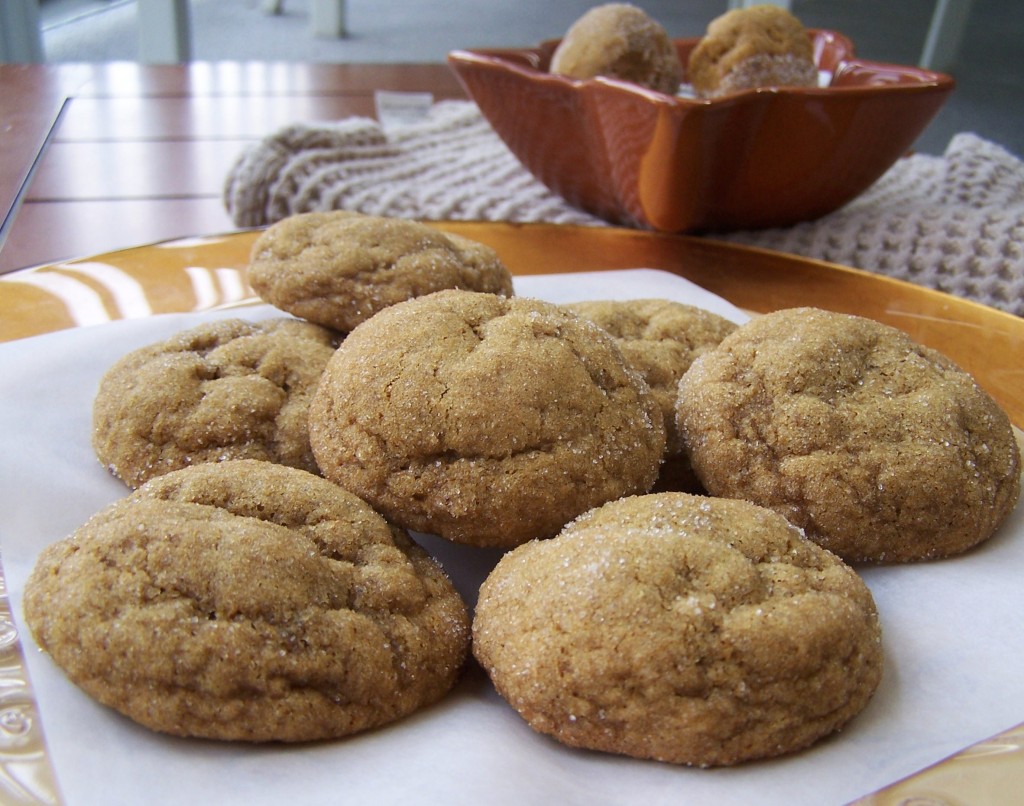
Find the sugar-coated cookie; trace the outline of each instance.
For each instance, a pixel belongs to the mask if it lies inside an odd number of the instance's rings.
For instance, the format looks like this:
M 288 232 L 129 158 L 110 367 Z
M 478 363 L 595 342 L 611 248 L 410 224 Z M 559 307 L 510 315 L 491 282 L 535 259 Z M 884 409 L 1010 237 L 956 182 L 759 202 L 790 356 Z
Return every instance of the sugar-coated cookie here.
M 453 686 L 468 651 L 469 621 L 465 605 L 438 565 L 402 531 L 389 525 L 365 503 L 322 478 L 297 469 L 252 459 L 195 466 L 161 476 L 93 517 L 70 537 L 45 548 L 25 586 L 25 617 L 35 639 L 74 683 L 100 702 L 154 730 L 176 735 L 226 740 L 295 742 L 339 737 L 390 722 L 442 697 Z
M 553 54 L 549 68 L 551 73 L 582 79 L 604 76 L 630 82 L 671 95 L 678 93 L 683 75 L 683 68 L 675 47 L 665 28 L 636 6 L 626 3 L 609 3 L 592 8 L 572 24 Z
M 310 409 L 310 442 L 323 475 L 361 496 L 392 521 L 404 527 L 472 545 L 509 547 L 536 537 L 550 537 L 575 516 L 597 504 L 628 494 L 647 491 L 656 479 L 665 444 L 663 417 L 645 381 L 628 366 L 611 335 L 562 307 L 538 300 L 464 291 L 445 291 L 389 307 L 352 331 L 329 362 Z
M 709 24 L 706 34 L 690 54 L 687 70 L 688 80 L 697 96 L 712 98 L 739 91 L 764 87 L 817 87 L 818 72 L 810 39 L 806 30 L 797 18 L 784 8 L 767 4 L 731 10 L 716 18 Z
M 235 319 L 216 321 L 180 332 L 170 339 L 133 351 L 114 364 L 103 376 L 93 404 L 92 443 L 97 457 L 111 472 L 133 488 L 162 473 L 199 463 L 246 458 L 269 460 L 314 472 L 318 471 L 309 445 L 307 418 L 309 403 L 324 368 L 339 341 L 337 333 L 307 322 L 284 318 L 254 323 Z
M 345 332 L 389 305 L 440 290 L 454 288 L 512 296 L 511 274 L 494 250 L 484 244 L 410 220 L 367 215 L 346 211 L 299 213 L 273 224 L 258 237 L 252 247 L 248 276 L 250 285 L 262 299 L 297 316 Z
M 655 489 L 663 491 L 668 490 L 698 492 L 703 490 L 691 468 L 682 439 L 676 426 L 676 405 L 679 381 L 694 359 L 717 344 L 729 333 L 736 329 L 737 325 L 723 317 L 700 308 L 666 299 L 634 299 L 630 300 L 595 300 L 573 303 L 566 306 L 603 328 L 615 338 L 628 363 L 642 375 L 649 385 L 664 416 L 666 428 L 666 455 Z
M 956 555 L 989 538 L 1014 507 L 1020 491 L 1020 452 L 1008 417 L 968 374 L 938 352 L 918 344 L 901 331 L 866 318 L 799 307 L 752 319 L 694 362 L 680 384 L 677 418 L 696 473 L 710 494 L 746 499 L 776 510 L 805 530 L 809 537 L 849 561 L 902 562 Z
M 746 502 L 669 492 L 620 499 L 584 514 L 551 540 L 530 542 L 507 553 L 483 583 L 473 622 L 473 651 L 503 697 L 533 729 L 571 746 L 695 766 L 729 765 L 799 750 L 841 727 L 865 707 L 880 682 L 883 656 L 876 608 L 867 586 L 845 563 L 806 539 L 779 514 Z

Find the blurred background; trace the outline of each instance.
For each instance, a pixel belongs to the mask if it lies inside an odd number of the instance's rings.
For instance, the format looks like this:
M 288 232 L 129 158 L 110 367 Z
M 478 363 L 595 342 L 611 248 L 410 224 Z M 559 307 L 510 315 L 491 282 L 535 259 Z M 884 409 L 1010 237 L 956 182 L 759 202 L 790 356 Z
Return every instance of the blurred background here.
M 448 51 L 458 47 L 531 45 L 543 39 L 561 36 L 572 22 L 597 2 L 590 0 L 346 0 L 345 37 L 315 36 L 310 23 L 310 0 L 282 0 L 280 14 L 265 11 L 266 0 L 191 0 L 191 59 L 329 62 L 442 62 Z M 958 81 L 953 96 L 914 147 L 920 152 L 942 154 L 954 133 L 969 131 L 1002 145 L 1018 156 L 1024 155 L 1024 2 L 1020 0 L 972 0 L 955 59 L 937 66 Z M 835 29 L 852 38 L 861 57 L 900 64 L 920 64 L 931 17 L 939 0 L 794 0 L 790 9 L 806 26 Z M 133 60 L 138 58 L 137 3 L 133 0 L 39 0 L 45 61 L 54 62 Z M 727 0 L 633 0 L 675 37 L 700 36 L 711 19 L 727 10 Z

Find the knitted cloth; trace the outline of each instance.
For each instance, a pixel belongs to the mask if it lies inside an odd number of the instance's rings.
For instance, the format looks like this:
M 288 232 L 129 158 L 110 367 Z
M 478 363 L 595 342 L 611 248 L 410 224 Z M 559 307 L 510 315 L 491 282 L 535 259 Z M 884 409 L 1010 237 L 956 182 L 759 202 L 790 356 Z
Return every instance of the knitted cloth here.
M 238 156 L 225 181 L 224 202 L 236 226 L 263 226 L 299 212 L 345 209 L 372 214 L 428 220 L 466 220 L 555 223 L 603 226 L 606 222 L 573 207 L 540 183 L 516 159 L 470 101 L 446 101 L 432 105 L 424 120 L 388 128 L 369 118 L 348 118 L 332 124 L 293 124 L 248 147 Z M 852 266 L 936 289 L 1024 316 L 1024 162 L 997 145 L 970 134 L 955 135 L 943 156 L 913 155 L 899 161 L 867 191 L 841 209 L 825 217 L 786 228 L 715 234 L 711 237 Z

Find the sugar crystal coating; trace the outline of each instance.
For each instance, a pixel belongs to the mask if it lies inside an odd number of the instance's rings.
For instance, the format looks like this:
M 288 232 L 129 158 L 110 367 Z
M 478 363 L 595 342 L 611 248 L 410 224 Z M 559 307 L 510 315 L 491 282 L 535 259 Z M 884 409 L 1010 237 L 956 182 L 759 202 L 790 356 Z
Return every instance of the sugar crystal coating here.
M 152 729 L 176 735 L 247 741 L 305 741 L 342 736 L 390 722 L 442 697 L 453 686 L 468 650 L 469 624 L 465 605 L 438 565 L 401 530 L 390 526 L 365 503 L 322 478 L 297 469 L 252 459 L 196 466 L 160 476 L 93 517 L 71 536 L 50 546 L 41 555 L 25 586 L 25 615 L 34 637 L 73 682 L 99 701 Z
M 556 533 L 564 523 L 594 505 L 627 494 L 646 491 L 657 477 L 665 442 L 663 419 L 647 384 L 629 367 L 609 334 L 559 306 L 536 300 L 462 291 L 444 291 L 388 308 L 353 331 L 329 363 L 311 408 L 310 442 L 324 475 L 366 499 L 391 520 L 408 528 L 475 545 L 508 546 Z
M 135 350 L 118 360 L 103 376 L 94 402 L 92 443 L 98 459 L 132 489 L 162 473 L 200 463 L 246 458 L 273 461 L 317 473 L 317 468 L 308 442 L 308 406 L 323 369 L 336 348 L 338 334 L 325 328 L 287 317 L 255 323 L 232 319 L 209 322 L 181 332 L 164 341 Z
M 492 248 L 456 234 L 446 234 L 431 226 L 411 220 L 365 215 L 349 211 L 298 213 L 272 225 L 253 243 L 248 274 L 249 282 L 261 298 L 299 317 L 345 332 L 392 304 L 451 287 L 512 296 L 511 274 Z
M 1008 417 L 969 375 L 944 356 L 911 340 L 905 333 L 869 319 L 808 308 L 778 311 L 752 320 L 695 361 L 681 381 L 677 415 L 697 475 L 711 494 L 746 499 L 776 510 L 806 531 L 809 537 L 849 561 L 898 562 L 930 559 L 958 554 L 989 538 L 1012 510 L 1020 492 L 1020 452 Z
M 677 427 L 675 414 L 679 380 L 697 357 L 715 346 L 737 326 L 731 321 L 703 309 L 666 299 L 648 298 L 624 300 L 591 300 L 567 304 L 569 309 L 600 326 L 615 338 L 628 364 L 642 375 L 649 386 L 664 416 L 666 431 L 666 455 L 655 489 L 661 491 L 701 492 L 702 488 L 692 471 L 682 438 Z
M 801 22 L 784 8 L 766 4 L 731 10 L 712 20 L 705 35 L 690 54 L 687 73 L 689 82 L 698 96 L 713 98 L 740 91 L 765 87 L 817 87 L 818 72 L 810 39 Z
M 775 512 L 741 501 L 662 493 L 619 499 L 582 515 L 551 540 L 530 542 L 506 554 L 482 586 L 473 624 L 473 651 L 504 698 L 536 730 L 572 746 L 696 766 L 727 765 L 802 749 L 842 726 L 865 707 L 882 678 L 881 630 L 872 596 L 860 578 L 838 558 L 810 542 Z

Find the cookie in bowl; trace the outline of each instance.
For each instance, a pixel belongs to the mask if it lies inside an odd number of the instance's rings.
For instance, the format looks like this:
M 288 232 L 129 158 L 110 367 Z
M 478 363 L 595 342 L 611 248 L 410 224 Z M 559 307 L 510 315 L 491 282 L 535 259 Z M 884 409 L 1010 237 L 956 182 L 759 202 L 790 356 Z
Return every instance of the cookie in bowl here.
M 798 19 L 785 9 L 772 5 L 760 5 L 728 11 L 710 23 L 704 36 L 690 54 L 687 69 L 688 82 L 697 97 L 714 98 L 745 90 L 767 87 L 818 87 L 818 69 L 810 36 Z
M 552 55 L 549 68 L 551 73 L 577 79 L 587 79 L 600 76 L 618 79 L 671 95 L 678 93 L 683 76 L 683 66 L 674 44 L 663 26 L 633 4 L 611 3 L 592 8 L 573 23 Z

